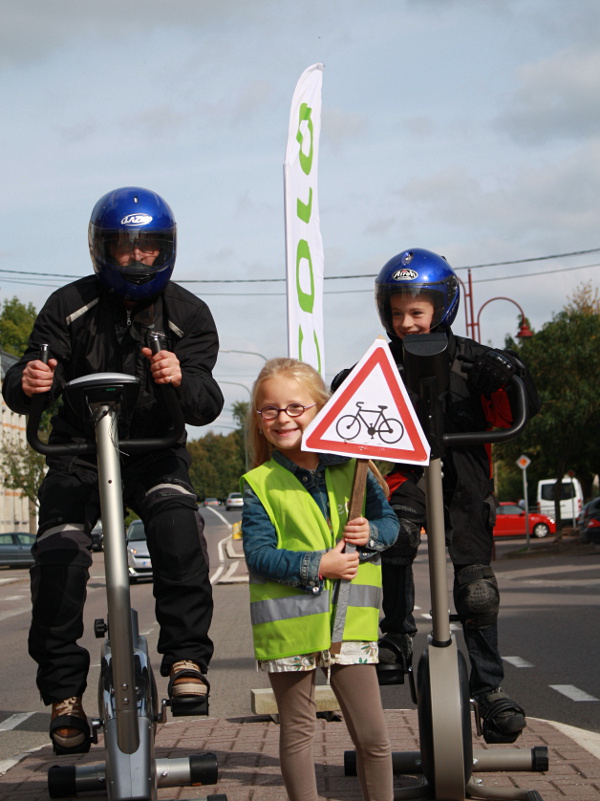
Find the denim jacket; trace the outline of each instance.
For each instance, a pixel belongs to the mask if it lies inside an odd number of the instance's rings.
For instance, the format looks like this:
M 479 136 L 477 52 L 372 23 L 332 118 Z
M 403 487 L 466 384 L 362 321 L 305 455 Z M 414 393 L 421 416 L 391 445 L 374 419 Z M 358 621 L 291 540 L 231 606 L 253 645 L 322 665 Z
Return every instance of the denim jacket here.
M 325 550 L 303 552 L 278 548 L 276 531 L 263 505 L 248 484 L 244 482 L 244 505 L 242 519 L 244 555 L 249 572 L 256 576 L 299 588 L 311 593 L 320 594 L 325 583 L 319 578 L 319 564 Z M 396 515 L 389 505 L 383 491 L 370 470 L 367 476 L 365 514 L 370 526 L 370 539 L 367 546 L 358 548 L 359 558 L 366 561 L 395 543 L 398 535 L 399 523 Z M 325 517 L 329 519 L 329 505 L 325 477 L 325 468 L 347 462 L 348 457 L 331 454 L 319 454 L 319 464 L 315 472 L 299 467 L 278 450 L 273 450 L 272 457 L 280 464 L 294 474 L 314 499 Z

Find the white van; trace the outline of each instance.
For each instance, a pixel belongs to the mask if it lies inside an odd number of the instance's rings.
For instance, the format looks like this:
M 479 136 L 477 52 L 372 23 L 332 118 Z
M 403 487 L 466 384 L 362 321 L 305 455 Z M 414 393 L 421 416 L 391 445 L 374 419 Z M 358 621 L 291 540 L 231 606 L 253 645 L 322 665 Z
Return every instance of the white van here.
M 583 506 L 583 495 L 580 483 L 576 478 L 572 478 L 565 476 L 562 480 L 561 492 L 560 496 L 561 500 L 561 519 L 563 522 L 568 521 L 575 521 Z M 538 481 L 537 490 L 537 506 L 539 512 L 548 516 L 554 517 L 555 513 L 554 494 L 554 486 L 557 479 L 547 479 Z

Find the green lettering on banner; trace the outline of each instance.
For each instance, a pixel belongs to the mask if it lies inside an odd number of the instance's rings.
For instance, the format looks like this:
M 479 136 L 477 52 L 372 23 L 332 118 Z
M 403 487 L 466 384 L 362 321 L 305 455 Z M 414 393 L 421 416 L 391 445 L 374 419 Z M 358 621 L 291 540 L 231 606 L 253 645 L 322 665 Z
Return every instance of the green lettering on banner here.
M 305 312 L 312 314 L 314 303 L 314 278 L 312 264 L 312 260 L 309 245 L 305 239 L 298 240 L 296 259 L 296 286 L 299 306 Z M 300 262 L 305 258 L 308 263 L 310 282 L 310 293 L 307 293 L 302 290 L 300 283 Z
M 313 193 L 312 186 L 309 190 L 309 197 L 308 204 L 303 203 L 298 197 L 297 200 L 297 217 L 305 223 L 309 224 L 312 210 L 312 201 Z
M 302 103 L 299 112 L 299 126 L 296 139 L 300 145 L 299 158 L 300 166 L 305 174 L 309 175 L 312 167 L 313 151 L 313 126 L 311 117 L 312 109 L 306 103 Z M 308 155 L 304 155 L 302 148 L 304 137 L 300 129 L 300 125 L 306 120 L 310 134 L 310 149 Z
M 321 352 L 316 332 L 313 332 L 313 337 L 316 355 L 317 357 L 317 370 L 320 374 L 322 370 Z M 303 361 L 302 347 L 304 336 L 301 325 L 299 326 L 298 333 L 298 347 L 299 361 Z

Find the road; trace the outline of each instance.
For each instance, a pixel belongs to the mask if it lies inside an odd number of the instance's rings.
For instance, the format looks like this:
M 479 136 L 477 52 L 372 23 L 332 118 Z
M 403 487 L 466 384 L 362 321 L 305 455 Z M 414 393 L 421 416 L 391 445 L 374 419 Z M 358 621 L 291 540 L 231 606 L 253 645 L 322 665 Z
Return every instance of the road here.
M 594 554 L 572 551 L 566 554 L 537 556 L 536 541 L 532 542 L 531 554 L 510 558 L 503 558 L 524 548 L 525 539 L 496 538 L 496 557 L 494 564 L 501 595 L 499 638 L 505 671 L 503 687 L 510 696 L 523 705 L 528 716 L 556 721 L 600 733 L 600 682 L 598 670 L 600 631 L 600 548 Z M 415 567 L 418 634 L 415 640 L 415 654 L 419 656 L 426 644 L 428 611 L 430 607 L 426 548 L 421 547 Z M 408 686 L 381 688 L 385 708 L 412 708 Z M 460 634 L 457 640 L 467 657 Z M 451 588 L 452 572 L 449 566 L 448 579 Z M 460 631 L 460 624 L 452 624 L 453 630 Z
M 500 639 L 506 674 L 504 689 L 524 706 L 529 716 L 553 720 L 600 733 L 600 681 L 598 673 L 600 630 L 600 549 L 593 554 L 533 555 L 522 558 L 502 558 L 506 553 L 518 551 L 524 540 L 497 541 L 495 566 L 502 596 Z M 248 607 L 248 591 L 243 560 L 232 558 L 227 546 L 231 524 L 240 518 L 239 512 L 226 512 L 222 508 L 204 510 L 215 602 L 215 612 L 211 632 L 216 648 L 209 675 L 211 686 L 210 717 L 227 718 L 251 715 L 250 690 L 269 686 L 265 674 L 255 672 Z M 0 684 L 0 774 L 16 755 L 46 744 L 49 715 L 35 690 L 35 668 L 26 651 L 29 605 L 28 570 L 0 570 L 0 646 L 2 653 L 2 680 Z M 84 705 L 90 717 L 96 715 L 95 698 L 101 642 L 93 634 L 93 619 L 105 616 L 103 554 L 95 552 L 85 613 L 85 632 L 82 642 L 92 653 L 92 666 Z M 158 675 L 159 659 L 154 650 L 157 637 L 151 582 L 141 582 L 131 587 L 132 605 L 139 611 L 140 629 L 147 637 L 161 697 L 165 697 L 167 681 Z M 414 644 L 417 655 L 425 648 L 429 605 L 427 550 L 425 541 L 415 565 L 419 633 Z M 381 688 L 385 708 L 413 708 L 407 685 Z

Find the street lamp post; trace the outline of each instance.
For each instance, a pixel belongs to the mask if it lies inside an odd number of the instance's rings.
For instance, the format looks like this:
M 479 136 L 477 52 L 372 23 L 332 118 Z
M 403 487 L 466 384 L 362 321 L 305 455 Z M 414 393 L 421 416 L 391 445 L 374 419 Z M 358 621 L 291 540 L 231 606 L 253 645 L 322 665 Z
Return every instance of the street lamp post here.
M 462 287 L 464 296 L 465 321 L 467 335 L 479 342 L 481 334 L 480 331 L 480 318 L 482 310 L 491 302 L 497 300 L 504 300 L 512 303 L 518 308 L 521 315 L 520 327 L 516 336 L 520 339 L 525 338 L 532 337 L 533 333 L 527 323 L 526 317 L 522 308 L 514 299 L 504 296 L 500 296 L 492 298 L 486 301 L 480 308 L 476 319 L 474 311 L 473 291 L 471 270 L 468 269 L 467 285 L 457 276 Z
M 245 463 L 246 471 L 248 471 L 249 467 L 248 440 L 247 435 L 247 428 L 246 421 L 243 421 L 244 452 L 245 456 Z M 251 404 L 252 398 L 252 394 L 250 389 L 246 385 L 239 382 L 235 382 L 224 380 L 217 379 L 219 384 L 229 384 L 243 387 L 249 394 Z
M 525 314 L 521 306 L 516 301 L 511 298 L 503 296 L 498 296 L 488 300 L 480 307 L 474 327 L 475 338 L 477 341 L 481 341 L 480 325 L 480 319 L 481 313 L 486 306 L 493 301 L 502 300 L 512 303 L 518 308 L 521 315 L 520 327 L 518 333 L 516 334 L 517 338 L 528 338 L 533 336 L 533 333 L 527 323 Z

